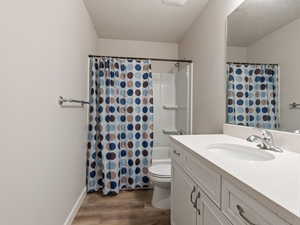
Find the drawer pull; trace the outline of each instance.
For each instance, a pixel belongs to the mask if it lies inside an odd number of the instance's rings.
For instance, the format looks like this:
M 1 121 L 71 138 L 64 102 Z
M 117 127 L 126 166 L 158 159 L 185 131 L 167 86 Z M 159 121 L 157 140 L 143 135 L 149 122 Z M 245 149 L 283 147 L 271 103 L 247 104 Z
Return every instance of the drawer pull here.
M 198 207 L 198 199 L 202 198 L 201 197 L 201 193 L 199 191 L 195 201 L 194 207 L 197 211 L 199 216 L 200 214 L 201 216 L 201 212 L 199 208 Z
M 239 205 L 236 206 L 239 213 L 240 217 L 244 220 L 250 225 L 256 225 L 256 224 L 251 222 L 244 214 L 245 212 L 243 208 Z
M 190 195 L 190 200 L 193 206 L 195 207 L 195 202 L 193 202 L 193 194 L 195 193 L 196 189 L 196 187 L 194 186 L 192 191 Z
M 175 150 L 173 150 L 173 153 L 179 157 L 180 155 L 180 153 Z

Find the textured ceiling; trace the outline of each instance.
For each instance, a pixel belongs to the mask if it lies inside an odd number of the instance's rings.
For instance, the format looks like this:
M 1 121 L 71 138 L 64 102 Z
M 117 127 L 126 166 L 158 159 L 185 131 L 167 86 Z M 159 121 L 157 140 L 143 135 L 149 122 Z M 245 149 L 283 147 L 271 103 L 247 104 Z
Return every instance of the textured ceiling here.
M 186 31 L 198 16 L 206 4 L 208 0 L 188 0 L 187 4 L 183 7 L 169 6 L 162 4 L 162 0 L 84 0 L 93 22 L 96 28 L 98 36 L 101 38 L 124 39 L 129 40 L 154 41 L 165 42 L 176 42 L 180 41 Z
M 228 17 L 228 46 L 235 46 L 246 47 L 259 40 L 268 34 L 273 32 L 283 26 L 288 24 L 296 19 L 300 18 L 300 0 L 245 0 L 245 2 L 235 11 Z

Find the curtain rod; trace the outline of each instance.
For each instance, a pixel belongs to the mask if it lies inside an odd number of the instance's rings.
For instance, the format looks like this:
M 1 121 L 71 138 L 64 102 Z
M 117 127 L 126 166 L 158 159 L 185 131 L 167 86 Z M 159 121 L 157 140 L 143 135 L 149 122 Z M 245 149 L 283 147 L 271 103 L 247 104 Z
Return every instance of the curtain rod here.
M 262 63 L 252 63 L 238 62 L 227 62 L 227 64 L 239 64 L 254 65 L 278 65 L 280 64 L 276 64 Z
M 194 61 L 190 60 L 173 59 L 156 58 L 150 58 L 134 57 L 128 57 L 114 56 L 110 56 L 94 55 L 89 55 L 88 57 L 92 58 L 93 57 L 108 57 L 112 58 L 127 59 L 144 60 L 160 61 L 171 62 L 180 62 L 191 63 Z

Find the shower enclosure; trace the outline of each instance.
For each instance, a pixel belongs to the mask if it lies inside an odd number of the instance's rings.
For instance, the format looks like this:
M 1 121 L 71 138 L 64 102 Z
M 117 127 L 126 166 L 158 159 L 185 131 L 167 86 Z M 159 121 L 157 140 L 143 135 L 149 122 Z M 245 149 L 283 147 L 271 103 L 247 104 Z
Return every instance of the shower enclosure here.
M 192 63 L 176 63 L 170 68 L 169 72 L 155 72 L 156 70 L 155 65 L 153 65 L 153 76 L 154 98 L 154 137 L 153 160 L 169 158 L 169 135 L 177 135 L 192 134 L 192 90 L 191 86 L 192 82 Z

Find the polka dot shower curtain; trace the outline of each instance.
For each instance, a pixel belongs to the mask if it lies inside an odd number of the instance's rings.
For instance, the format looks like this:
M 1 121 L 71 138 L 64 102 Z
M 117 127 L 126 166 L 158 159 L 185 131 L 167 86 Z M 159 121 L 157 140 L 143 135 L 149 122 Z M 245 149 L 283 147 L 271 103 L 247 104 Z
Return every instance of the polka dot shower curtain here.
M 279 65 L 259 64 L 255 65 L 251 64 L 241 64 L 229 63 L 227 66 L 227 122 L 233 124 L 269 129 L 274 129 L 279 127 L 279 87 L 278 83 L 279 77 Z
M 148 168 L 151 162 L 151 158 L 153 145 L 153 91 L 151 67 L 151 62 L 147 60 L 140 61 L 136 60 L 101 57 L 94 57 L 90 59 L 90 89 L 90 99 L 88 145 L 87 180 L 88 192 L 92 192 L 102 190 L 104 195 L 113 194 L 117 194 L 121 190 L 145 188 L 149 186 Z

